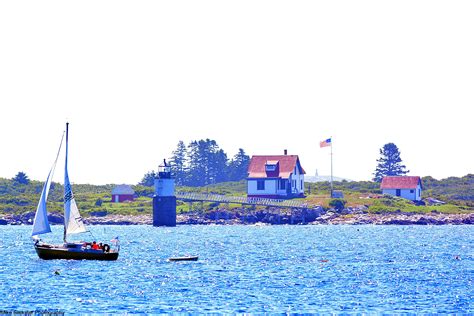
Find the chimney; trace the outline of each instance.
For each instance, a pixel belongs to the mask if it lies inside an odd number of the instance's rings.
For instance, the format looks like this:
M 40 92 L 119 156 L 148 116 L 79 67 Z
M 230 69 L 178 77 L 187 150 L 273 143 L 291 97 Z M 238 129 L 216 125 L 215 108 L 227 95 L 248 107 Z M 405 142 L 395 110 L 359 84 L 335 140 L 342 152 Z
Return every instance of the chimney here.
M 284 155 L 287 155 L 287 149 L 284 149 Z

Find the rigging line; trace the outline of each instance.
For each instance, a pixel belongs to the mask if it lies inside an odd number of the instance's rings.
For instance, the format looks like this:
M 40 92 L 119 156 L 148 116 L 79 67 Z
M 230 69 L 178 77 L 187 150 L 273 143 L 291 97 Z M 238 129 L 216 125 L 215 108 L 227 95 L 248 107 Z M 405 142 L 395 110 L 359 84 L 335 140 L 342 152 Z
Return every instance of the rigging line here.
M 89 230 L 84 231 L 88 233 L 91 235 L 91 236 L 93 240 L 97 240 L 93 233 Z M 79 224 L 80 221 L 84 226 L 84 223 L 82 217 L 80 217 L 79 220 L 79 222 L 77 218 L 75 219 L 77 224 Z
M 58 150 L 56 158 L 53 165 L 51 176 L 51 183 L 54 175 L 55 168 L 59 157 L 59 156 L 62 146 L 65 133 L 65 131 L 64 130 L 61 138 L 61 140 L 60 145 Z
M 89 230 L 85 231 L 87 232 L 91 235 L 92 239 L 97 241 L 97 240 L 93 233 Z
M 77 218 L 75 218 L 76 224 L 79 226 L 81 222 L 84 226 L 83 218 L 81 217 Z M 96 238 L 90 230 L 86 230 L 85 232 L 89 233 L 91 236 L 93 240 L 97 240 Z

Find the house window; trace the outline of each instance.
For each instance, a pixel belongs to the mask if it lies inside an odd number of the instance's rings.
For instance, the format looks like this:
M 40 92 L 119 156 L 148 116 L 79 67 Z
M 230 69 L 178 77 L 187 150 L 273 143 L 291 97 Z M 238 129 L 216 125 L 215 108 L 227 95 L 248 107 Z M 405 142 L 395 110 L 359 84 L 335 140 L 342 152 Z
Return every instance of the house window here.
M 280 187 L 279 185 L 280 190 L 285 190 L 286 188 L 286 180 L 284 179 L 280 179 Z
M 303 189 L 303 180 L 300 180 L 300 188 Z
M 396 189 L 396 196 L 401 196 L 401 189 Z
M 276 165 L 274 164 L 267 164 L 265 165 L 266 167 L 266 171 L 275 171 L 276 169 Z
M 257 190 L 265 190 L 265 181 L 263 180 L 257 180 Z
M 410 190 L 410 193 L 414 193 L 414 190 Z

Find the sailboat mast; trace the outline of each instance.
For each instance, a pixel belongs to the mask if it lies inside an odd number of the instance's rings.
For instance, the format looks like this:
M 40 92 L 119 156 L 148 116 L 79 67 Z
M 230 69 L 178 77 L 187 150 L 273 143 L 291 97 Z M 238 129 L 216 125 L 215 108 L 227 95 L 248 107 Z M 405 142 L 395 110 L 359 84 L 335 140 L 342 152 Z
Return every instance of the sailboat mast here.
M 64 183 L 64 203 L 66 203 L 67 194 L 71 191 L 69 187 L 68 189 L 69 184 L 68 173 L 68 127 L 69 123 L 67 121 L 66 126 L 66 141 L 65 158 L 65 162 Z M 66 240 L 67 230 L 66 230 L 68 218 L 67 219 L 66 212 L 65 211 L 64 218 L 64 222 L 63 239 L 66 244 Z
M 69 123 L 67 121 L 66 126 L 66 147 L 65 164 L 65 170 L 67 171 L 68 167 L 67 169 L 68 161 L 68 127 Z
M 66 241 L 66 235 L 71 234 L 75 234 L 85 232 L 87 231 L 85 227 L 81 217 L 76 203 L 73 194 L 68 172 L 68 151 L 69 147 L 68 130 L 68 123 L 66 123 L 66 155 L 65 159 L 64 192 L 64 206 L 65 228 L 65 233 L 64 238 Z

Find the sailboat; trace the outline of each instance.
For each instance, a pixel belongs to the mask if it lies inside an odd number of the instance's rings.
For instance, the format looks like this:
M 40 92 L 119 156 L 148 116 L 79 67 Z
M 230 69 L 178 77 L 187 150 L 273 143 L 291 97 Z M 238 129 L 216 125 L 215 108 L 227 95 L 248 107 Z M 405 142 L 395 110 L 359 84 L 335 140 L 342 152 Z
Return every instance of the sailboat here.
M 118 237 L 113 239 L 116 247 L 113 249 L 107 244 L 102 245 L 95 242 L 75 242 L 67 241 L 68 235 L 87 232 L 73 195 L 68 173 L 68 131 L 69 123 L 66 123 L 66 138 L 65 161 L 64 186 L 64 221 L 63 244 L 56 245 L 43 242 L 38 236 L 44 234 L 52 232 L 49 223 L 47 215 L 47 200 L 53 175 L 63 142 L 64 134 L 63 134 L 57 155 L 52 167 L 49 172 L 40 197 L 37 208 L 33 224 L 32 237 L 35 241 L 34 247 L 38 255 L 41 259 L 72 259 L 79 260 L 83 259 L 90 260 L 117 260 L 119 253 Z

